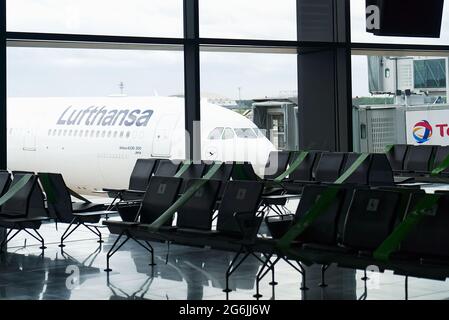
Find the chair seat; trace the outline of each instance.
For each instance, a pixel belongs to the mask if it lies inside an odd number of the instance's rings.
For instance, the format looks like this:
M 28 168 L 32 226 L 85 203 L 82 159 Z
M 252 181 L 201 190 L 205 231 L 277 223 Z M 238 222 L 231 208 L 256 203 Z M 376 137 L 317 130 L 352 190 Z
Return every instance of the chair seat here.
M 108 226 L 125 227 L 133 227 L 139 225 L 139 222 L 132 222 L 116 221 L 106 220 L 101 224 Z
M 51 218 L 50 217 L 46 217 L 42 216 L 40 217 L 35 217 L 29 218 L 25 217 L 21 218 L 16 218 L 0 217 L 0 223 L 3 222 L 19 223 L 24 222 L 29 222 L 44 221 L 51 220 Z
M 96 211 L 101 211 L 106 209 L 107 207 L 107 205 L 103 204 L 92 203 L 76 202 L 74 203 L 72 203 L 72 207 L 73 213 L 80 213 Z

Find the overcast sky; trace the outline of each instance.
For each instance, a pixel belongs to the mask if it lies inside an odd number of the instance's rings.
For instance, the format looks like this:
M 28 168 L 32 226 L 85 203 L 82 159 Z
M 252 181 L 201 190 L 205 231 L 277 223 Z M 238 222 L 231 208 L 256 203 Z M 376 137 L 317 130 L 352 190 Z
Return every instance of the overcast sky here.
M 169 95 L 183 93 L 183 52 L 95 50 L 8 48 L 8 92 L 10 96 L 104 96 L 119 93 L 118 84 L 123 81 L 127 95 Z M 8 31 L 24 31 L 170 37 L 182 37 L 182 0 L 7 0 Z M 202 91 L 237 99 L 240 87 L 242 99 L 276 95 L 281 91 L 291 91 L 297 88 L 296 55 L 225 53 L 204 52 L 201 56 Z M 215 37 L 294 40 L 296 36 L 295 0 L 200 0 L 201 37 Z M 449 5 L 446 0 L 442 39 L 408 39 L 377 37 L 365 32 L 364 0 L 351 0 L 353 41 L 358 42 L 428 43 L 449 45 Z M 353 96 L 368 96 L 368 85 L 366 57 L 353 57 Z

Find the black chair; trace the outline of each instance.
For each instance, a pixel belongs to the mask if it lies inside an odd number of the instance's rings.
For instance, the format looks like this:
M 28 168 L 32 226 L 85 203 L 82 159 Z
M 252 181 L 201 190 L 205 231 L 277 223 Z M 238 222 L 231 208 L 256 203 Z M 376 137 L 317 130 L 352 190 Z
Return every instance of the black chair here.
M 208 180 L 178 211 L 176 227 L 178 232 L 194 232 L 199 230 L 210 231 L 212 227 L 213 214 L 221 182 L 214 180 Z M 199 181 L 199 179 L 192 179 L 187 184 L 187 189 Z
M 341 153 L 333 152 L 335 153 L 328 152 L 324 152 L 326 153 L 322 153 L 315 171 L 315 180 L 319 182 L 326 183 L 332 183 L 336 181 L 341 175 L 346 158 L 346 153 Z
M 239 181 L 256 181 L 260 180 L 259 176 L 254 172 L 254 169 L 251 163 L 247 162 L 237 162 L 232 173 L 232 180 Z
M 183 180 L 183 182 L 180 189 L 180 193 L 184 193 L 186 189 L 188 181 L 192 179 L 200 179 L 203 175 L 205 173 L 206 165 L 203 161 L 199 163 L 193 163 L 189 165 L 189 166 L 180 176 Z
M 227 182 L 231 180 L 232 176 L 235 166 L 235 162 L 225 162 L 227 163 L 223 163 L 216 173 L 211 177 L 211 180 L 221 181 L 220 188 L 220 189 L 218 193 L 218 199 L 221 199 L 224 193 Z M 207 173 L 213 165 L 214 164 L 210 164 L 205 168 L 205 173 Z
M 268 160 L 265 167 L 264 179 L 269 180 L 273 180 L 279 176 L 286 171 L 289 163 L 290 157 L 290 152 L 286 151 L 271 151 Z
M 64 241 L 81 225 L 100 238 L 97 242 L 102 243 L 102 235 L 97 226 L 93 225 L 99 222 L 102 216 L 106 216 L 114 212 L 112 211 L 97 210 L 97 208 L 105 208 L 101 206 L 97 207 L 93 207 L 88 211 L 79 212 L 74 210 L 74 204 L 72 201 L 70 193 L 61 174 L 53 173 L 39 173 L 38 175 L 47 197 L 47 203 L 50 216 L 56 220 L 56 222 L 69 224 L 60 239 L 60 247 L 65 247 Z
M 154 264 L 154 251 L 150 243 L 145 240 L 146 246 L 130 233 L 134 228 L 141 224 L 150 224 L 157 220 L 177 199 L 182 182 L 182 178 L 152 176 L 138 213 L 134 221 L 110 221 L 112 220 L 103 221 L 103 224 L 107 226 L 111 234 L 118 234 L 117 238 L 110 249 L 107 255 L 107 267 L 104 271 L 111 272 L 109 264 L 111 257 L 130 239 L 132 239 L 146 250 L 151 253 L 151 264 Z M 173 221 L 173 217 L 165 222 L 164 226 L 171 227 Z M 122 237 L 126 237 L 120 245 L 119 244 Z
M 145 191 L 152 176 L 157 167 L 158 159 L 138 159 L 136 162 L 132 172 L 130 176 L 128 189 L 115 189 L 105 188 L 102 190 L 107 191 L 110 197 L 115 198 L 113 202 L 117 199 L 126 201 L 137 200 L 141 200 L 142 196 Z
M 394 172 L 400 172 L 404 170 L 404 163 L 406 154 L 408 149 L 408 145 L 401 144 L 397 144 L 392 147 L 386 154 L 387 157 L 390 164 Z
M 429 173 L 431 166 L 431 162 L 433 154 L 434 146 L 424 145 L 418 146 L 409 146 L 405 159 L 404 164 L 404 171 L 418 173 Z
M 391 166 L 386 155 L 384 154 L 371 154 L 371 164 L 369 169 L 368 182 L 369 186 L 389 186 L 394 185 L 394 174 Z
M 435 168 L 441 164 L 449 155 L 449 146 L 437 146 L 436 148 L 434 161 L 434 165 L 433 167 Z M 447 168 L 440 174 L 445 175 L 449 175 L 449 168 Z
M 173 177 L 177 172 L 182 162 L 181 160 L 159 159 L 157 167 L 154 173 L 154 176 L 165 177 Z
M 398 213 L 398 209 L 400 205 L 401 197 L 401 193 L 384 190 L 356 190 L 352 202 L 345 220 L 342 245 L 346 247 L 367 255 L 371 255 L 373 251 L 379 247 L 382 243 L 391 233 L 394 227 Z
M 332 186 L 332 188 L 338 188 L 337 194 L 327 209 L 297 238 L 297 244 L 302 245 L 306 243 L 310 243 L 318 245 L 336 245 L 336 241 L 338 232 L 341 209 L 345 202 L 347 210 L 352 196 L 353 189 L 347 186 Z M 305 185 L 301 199 L 296 211 L 295 215 L 285 216 L 280 218 L 274 217 L 266 217 L 267 225 L 274 239 L 281 238 L 290 228 L 308 213 L 318 200 L 331 186 L 315 185 Z
M 449 234 L 448 230 L 449 224 L 449 195 L 442 195 L 437 204 L 425 212 L 423 217 L 420 221 L 401 243 L 399 253 L 399 258 L 420 263 L 426 265 L 436 264 L 439 265 L 449 265 Z M 411 214 L 415 207 L 423 198 L 426 195 L 422 193 L 415 193 L 412 197 L 407 215 L 406 217 Z
M 232 181 L 227 184 L 223 198 L 220 205 L 218 213 L 216 233 L 226 236 L 241 238 L 245 236 L 242 232 L 241 226 L 236 218 L 236 215 L 249 213 L 251 219 L 251 217 L 255 218 L 261 202 L 261 197 L 263 189 L 263 183 L 252 181 Z
M 12 181 L 11 176 L 9 172 L 5 170 L 1 170 L 0 173 L 0 196 L 2 196 L 6 193 L 10 186 Z
M 293 171 L 289 176 L 289 180 L 294 181 L 304 182 L 308 182 L 313 181 L 313 171 L 314 167 L 318 162 L 321 152 L 315 151 L 311 151 L 313 152 L 309 152 L 303 161 L 296 170 Z M 290 165 L 296 160 L 296 156 L 291 156 Z
M 5 202 L 1 208 L 0 217 L 0 226 L 9 230 L 5 238 L 0 246 L 0 250 L 3 251 L 6 245 L 18 234 L 23 231 L 41 243 L 41 247 L 42 251 L 46 248 L 44 239 L 38 231 L 43 221 L 51 220 L 45 207 L 43 194 L 38 182 L 37 176 L 33 174 L 15 172 L 13 180 L 11 184 L 10 189 L 14 187 L 20 180 L 29 174 L 30 178 L 26 184 L 13 195 L 9 200 Z M 16 232 L 10 236 L 13 231 Z
M 368 185 L 369 181 L 369 174 L 372 158 L 370 154 L 353 173 L 346 179 L 345 183 L 352 184 L 364 185 Z M 361 155 L 357 153 L 347 153 L 346 161 L 341 174 L 344 174 L 357 160 Z

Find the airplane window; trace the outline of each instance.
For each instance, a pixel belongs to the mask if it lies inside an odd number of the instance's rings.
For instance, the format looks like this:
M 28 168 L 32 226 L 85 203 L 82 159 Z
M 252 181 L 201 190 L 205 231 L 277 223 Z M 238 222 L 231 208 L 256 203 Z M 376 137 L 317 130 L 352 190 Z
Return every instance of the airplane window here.
M 67 130 L 64 130 L 63 132 L 63 136 L 66 136 L 67 134 Z
M 106 134 L 106 131 L 103 131 L 101 137 L 104 138 Z
M 123 138 L 124 134 L 124 133 L 122 130 L 120 133 L 120 138 Z
M 112 133 L 111 131 L 108 131 L 107 137 L 110 138 Z
M 60 136 L 62 131 L 61 128 L 58 132 L 58 136 Z
M 80 130 L 79 135 L 81 138 L 83 135 L 83 130 Z
M 78 133 L 78 130 L 75 130 L 73 134 L 74 137 L 76 137 Z
M 100 131 L 96 131 L 96 137 L 97 139 L 100 135 Z
M 48 134 L 48 136 L 50 136 L 52 131 L 53 130 L 49 129 Z M 11 131 L 10 132 L 11 134 Z
M 72 136 L 72 130 L 69 130 L 68 136 Z
M 216 140 L 220 139 L 223 133 L 224 129 L 223 127 L 220 127 L 216 128 L 209 134 L 208 139 L 211 140 Z
M 118 133 L 117 131 L 114 131 L 114 138 L 116 138 Z
M 252 139 L 258 138 L 252 129 L 253 128 L 238 128 L 234 129 L 236 133 L 237 137 L 241 138 Z
M 234 133 L 232 129 L 228 128 L 226 128 L 224 132 L 222 140 L 223 139 L 225 140 L 232 139 L 234 138 Z
M 94 135 L 94 130 L 91 130 L 90 137 L 92 138 Z
M 126 138 L 130 138 L 131 133 L 128 131 L 126 134 Z

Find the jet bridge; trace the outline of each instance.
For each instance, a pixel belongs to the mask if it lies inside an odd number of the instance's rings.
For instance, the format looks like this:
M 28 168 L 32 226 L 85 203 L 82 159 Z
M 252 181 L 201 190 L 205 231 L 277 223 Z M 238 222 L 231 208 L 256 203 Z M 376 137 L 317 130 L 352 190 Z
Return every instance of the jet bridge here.
M 263 100 L 253 100 L 255 101 L 252 105 L 253 117 L 253 121 L 264 133 L 277 149 L 282 150 L 288 150 L 292 151 L 299 150 L 298 120 L 298 105 L 289 99 L 265 99 Z

